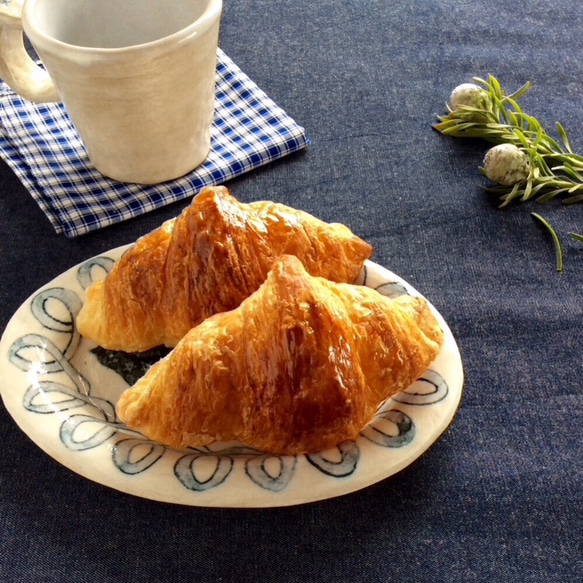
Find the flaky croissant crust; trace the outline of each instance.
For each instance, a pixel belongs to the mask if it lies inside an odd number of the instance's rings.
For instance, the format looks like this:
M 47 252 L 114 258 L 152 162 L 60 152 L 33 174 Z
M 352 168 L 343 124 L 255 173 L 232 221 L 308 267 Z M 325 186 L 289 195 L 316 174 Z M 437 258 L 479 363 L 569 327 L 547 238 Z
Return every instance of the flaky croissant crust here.
M 296 255 L 301 259 L 309 273 L 342 282 L 354 282 L 365 260 L 372 256 L 372 246 L 355 236 L 345 225 L 325 223 L 306 213 L 272 202 L 239 203 L 224 187 L 206 188 L 177 219 L 167 222 L 159 229 L 141 239 L 123 255 L 103 282 L 96 283 L 88 291 L 85 303 L 77 319 L 77 326 L 82 335 L 109 349 L 139 352 L 163 344 L 172 348 L 193 327 L 212 314 L 233 309 L 261 285 L 276 259 L 284 254 Z
M 215 441 L 235 441 L 275 454 L 297 454 L 324 450 L 357 435 L 372 419 L 380 404 L 415 381 L 436 357 L 443 342 L 443 333 L 425 299 L 405 296 L 392 300 L 367 287 L 335 283 L 308 275 L 297 258 L 285 256 L 276 262 L 265 283 L 235 310 L 211 317 L 189 332 L 166 358 L 156 365 L 132 388 L 124 392 L 116 406 L 120 419 L 152 440 L 177 448 L 205 446 Z

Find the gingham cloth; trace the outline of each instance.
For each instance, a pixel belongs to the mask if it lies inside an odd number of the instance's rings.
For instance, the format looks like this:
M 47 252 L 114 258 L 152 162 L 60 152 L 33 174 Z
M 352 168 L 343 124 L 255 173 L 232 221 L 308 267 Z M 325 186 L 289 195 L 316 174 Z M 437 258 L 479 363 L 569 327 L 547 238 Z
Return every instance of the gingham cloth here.
M 0 82 L 0 154 L 17 175 L 48 217 L 57 232 L 73 237 L 128 219 L 195 194 L 205 186 L 220 184 L 234 177 L 305 147 L 308 142 L 303 129 L 279 107 L 219 49 L 218 55 L 215 116 L 211 136 L 211 151 L 204 163 L 183 178 L 151 186 L 122 183 L 106 178 L 92 166 L 82 143 L 61 104 L 33 104 L 20 98 L 4 82 Z

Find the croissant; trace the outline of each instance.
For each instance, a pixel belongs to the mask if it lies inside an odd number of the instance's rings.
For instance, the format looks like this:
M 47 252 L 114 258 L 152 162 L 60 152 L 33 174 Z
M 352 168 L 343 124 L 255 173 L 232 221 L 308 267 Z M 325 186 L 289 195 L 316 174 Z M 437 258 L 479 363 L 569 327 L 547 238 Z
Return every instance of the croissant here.
M 367 287 L 336 283 L 309 275 L 296 257 L 285 256 L 276 262 L 263 285 L 236 309 L 209 318 L 189 332 L 166 357 L 154 365 L 135 385 L 124 392 L 117 403 L 118 416 L 127 426 L 140 432 L 151 440 L 176 448 L 199 447 L 218 441 L 234 441 L 274 454 L 291 455 L 321 451 L 356 436 L 373 418 L 380 405 L 391 396 L 405 389 L 421 375 L 435 358 L 443 342 L 443 333 L 427 302 L 407 295 L 392 300 Z
M 103 282 L 96 283 L 88 289 L 86 301 L 77 319 L 77 327 L 81 334 L 107 349 L 140 352 L 162 344 L 172 348 L 192 328 L 210 315 L 235 308 L 261 285 L 275 260 L 285 253 L 298 256 L 311 274 L 342 282 L 353 282 L 373 250 L 370 245 L 356 236 L 344 225 L 326 223 L 304 212 L 273 202 L 239 203 L 224 186 L 204 189 L 179 217 L 165 223 L 162 227 L 140 239 L 119 259 Z

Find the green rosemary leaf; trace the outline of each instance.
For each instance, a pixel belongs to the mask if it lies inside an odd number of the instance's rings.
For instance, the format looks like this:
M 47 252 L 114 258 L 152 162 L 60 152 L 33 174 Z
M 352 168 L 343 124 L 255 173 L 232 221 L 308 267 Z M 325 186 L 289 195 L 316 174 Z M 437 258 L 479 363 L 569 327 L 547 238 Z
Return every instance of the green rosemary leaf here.
M 576 240 L 583 243 L 583 236 L 572 232 L 569 233 L 569 235 Z
M 583 184 L 583 178 L 577 171 L 572 168 L 568 166 L 557 166 L 552 168 L 553 173 L 556 173 L 558 171 L 562 172 L 577 183 L 579 185 Z
M 568 197 L 562 200 L 563 204 L 567 205 L 571 204 L 575 204 L 583 202 L 583 194 L 579 194 L 579 195 Z
M 550 151 L 554 155 L 565 155 L 561 147 L 556 140 L 555 141 L 552 137 L 545 133 L 541 126 L 539 126 L 542 132 L 542 147 L 548 146 Z
M 522 97 L 525 93 L 529 91 L 532 87 L 530 82 L 526 82 L 523 86 L 507 97 L 510 99 L 517 100 Z
M 540 191 L 545 189 L 546 185 L 543 183 L 539 183 L 532 187 L 532 193 L 531 198 L 533 198 L 538 201 L 538 197 L 537 199 L 536 196 Z
M 449 135 L 460 134 L 466 130 L 470 128 L 475 127 L 476 123 L 462 123 L 454 125 L 446 127 L 440 130 L 442 134 Z
M 535 180 L 539 179 L 540 175 L 541 167 L 537 165 L 532 168 L 532 179 Z
M 544 204 L 549 202 L 558 196 L 564 193 L 566 189 L 561 188 L 555 189 L 547 192 L 535 199 L 537 203 Z
M 575 153 L 571 153 L 567 156 L 566 154 L 563 158 L 569 162 L 579 162 L 583 164 L 583 156 L 579 155 Z
M 533 187 L 532 183 L 532 179 L 528 179 L 525 186 L 523 194 L 521 198 L 522 201 L 525 201 L 532 197 L 532 193 Z
M 522 131 L 516 130 L 515 133 L 516 139 L 517 137 L 524 149 L 528 150 L 530 146 L 530 144 L 525 135 Z
M 556 128 L 563 143 L 565 147 L 569 153 L 572 153 L 572 150 L 569 139 L 565 130 L 563 126 L 558 122 L 556 124 Z
M 531 213 L 531 215 L 539 221 L 547 230 L 550 234 L 552 238 L 555 248 L 556 268 L 558 272 L 562 272 L 564 270 L 563 251 L 561 243 L 557 234 L 553 227 L 542 217 L 536 213 Z
M 502 202 L 499 206 L 500 209 L 506 206 L 513 200 L 521 196 L 522 192 L 520 189 L 520 184 L 516 183 L 512 188 L 509 193 L 501 197 Z
M 544 130 L 540 124 L 537 124 L 536 133 L 536 135 L 534 141 L 533 148 L 536 152 L 536 147 L 543 141 L 542 139 L 545 134 Z
M 504 131 L 508 132 L 508 135 L 513 136 L 512 128 L 510 128 L 507 124 L 498 122 L 489 122 L 484 124 L 484 128 L 489 130 L 493 130 L 499 132 L 504 132 Z
M 516 101 L 510 96 L 505 96 L 500 99 L 500 101 L 501 105 L 506 109 L 508 109 L 507 104 L 521 117 L 523 116 L 522 111 L 517 101 Z
M 500 98 L 504 95 L 503 94 L 501 86 L 499 82 L 496 78 L 491 75 L 489 77 L 489 85 L 491 86 L 495 96 Z
M 520 127 L 520 124 L 518 120 L 520 118 L 512 111 L 507 109 L 506 114 L 506 119 L 508 124 L 515 127 Z

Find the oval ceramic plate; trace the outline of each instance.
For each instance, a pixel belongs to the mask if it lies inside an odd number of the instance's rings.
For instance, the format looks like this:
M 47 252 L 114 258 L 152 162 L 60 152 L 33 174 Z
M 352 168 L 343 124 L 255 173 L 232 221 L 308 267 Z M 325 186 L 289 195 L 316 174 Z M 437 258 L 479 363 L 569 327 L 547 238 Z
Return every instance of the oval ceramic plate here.
M 42 288 L 24 303 L 11 320 L 0 342 L 0 391 L 7 409 L 24 432 L 41 448 L 66 467 L 94 481 L 133 495 L 166 502 L 197 506 L 232 507 L 270 507 L 291 505 L 329 498 L 355 491 L 388 477 L 408 466 L 434 443 L 450 424 L 460 403 L 463 380 L 462 363 L 456 343 L 443 318 L 433 309 L 445 332 L 445 343 L 438 357 L 422 377 L 404 392 L 386 402 L 373 421 L 357 438 L 322 453 L 294 457 L 268 455 L 232 444 L 217 444 L 212 447 L 179 451 L 156 444 L 127 429 L 116 417 L 115 404 L 121 393 L 162 355 L 155 352 L 140 357 L 105 351 L 79 336 L 75 324 L 75 318 L 84 300 L 86 288 L 105 275 L 127 247 L 122 247 L 72 268 Z M 402 279 L 375 263 L 367 262 L 358 282 L 376 289 L 385 296 L 420 295 Z

